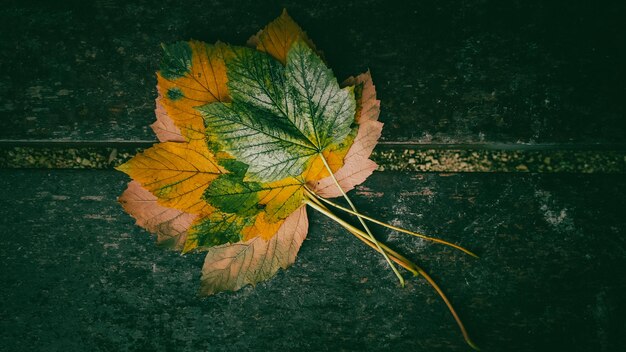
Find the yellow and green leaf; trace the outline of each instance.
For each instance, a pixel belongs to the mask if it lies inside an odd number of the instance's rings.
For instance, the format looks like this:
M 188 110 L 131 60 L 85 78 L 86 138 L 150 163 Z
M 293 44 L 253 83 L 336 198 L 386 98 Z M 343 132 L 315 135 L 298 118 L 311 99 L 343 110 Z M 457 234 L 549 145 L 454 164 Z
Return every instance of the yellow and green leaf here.
M 290 178 L 266 184 L 244 181 L 241 174 L 228 173 L 220 176 L 213 181 L 203 197 L 216 210 L 210 214 L 197 219 L 191 227 L 184 246 L 184 252 L 199 248 L 205 248 L 228 243 L 233 243 L 258 237 L 268 240 L 274 236 L 286 218 L 303 205 L 304 197 L 304 191 L 303 181 L 294 178 Z
M 228 81 L 224 59 L 230 55 L 231 50 L 227 45 L 220 43 L 213 45 L 195 41 L 181 42 L 163 46 L 164 54 L 161 64 L 160 70 L 157 74 L 158 83 L 157 88 L 162 100 L 161 102 L 166 112 L 183 134 L 187 140 L 204 140 L 204 127 L 203 120 L 200 114 L 195 108 L 213 102 L 229 102 L 230 98 L 227 82 Z
M 217 211 L 215 211 L 210 214 L 201 218 L 196 219 L 188 232 L 182 253 L 185 253 L 197 248 L 206 248 L 229 243 L 234 243 L 239 242 L 242 238 L 242 232 L 244 228 L 254 223 L 254 217 L 243 217 L 236 214 L 230 214 Z
M 225 171 L 218 163 L 203 141 L 193 141 L 189 143 L 166 142 L 158 144 L 137 155 L 117 169 L 126 173 L 157 197 L 158 204 L 194 214 L 208 214 L 212 212 L 212 207 L 203 200 L 203 194 L 210 183 Z
M 352 87 L 340 88 L 332 73 L 315 53 L 304 43 L 298 41 L 293 43 L 287 55 L 286 66 L 267 55 L 247 48 L 237 48 L 233 50 L 234 55 L 226 61 L 229 88 L 233 103 L 218 102 L 207 104 L 199 108 L 205 120 L 208 138 L 219 145 L 221 149 L 232 155 L 238 160 L 249 165 L 245 179 L 266 182 L 276 181 L 288 177 L 296 177 L 302 174 L 312 159 L 344 142 L 352 130 L 355 113 L 355 101 Z
M 266 53 L 285 64 L 287 60 L 287 54 L 293 43 L 297 41 L 301 41 L 307 44 L 311 49 L 316 50 L 315 46 L 302 29 L 288 14 L 286 10 L 283 10 L 282 14 L 276 19 L 270 23 L 263 29 L 249 39 L 248 44 L 260 51 Z
M 334 173 L 343 167 L 359 128 L 355 118 L 361 111 L 355 100 L 363 94 L 360 86 L 340 86 L 332 71 L 328 68 L 305 33 L 285 12 L 250 39 L 253 48 L 229 46 L 219 42 L 214 45 L 193 41 L 165 45 L 158 78 L 157 121 L 153 126 L 161 143 L 149 148 L 118 168 L 132 177 L 135 192 L 124 197 L 125 204 L 141 225 L 167 239 L 183 251 L 204 250 L 208 252 L 203 270 L 202 289 L 207 294 L 258 282 L 270 277 L 280 268 L 285 268 L 292 263 L 305 236 L 308 224 L 304 205 L 308 198 L 305 187 L 325 178 Z M 140 202 L 148 201 L 150 212 L 144 212 Z

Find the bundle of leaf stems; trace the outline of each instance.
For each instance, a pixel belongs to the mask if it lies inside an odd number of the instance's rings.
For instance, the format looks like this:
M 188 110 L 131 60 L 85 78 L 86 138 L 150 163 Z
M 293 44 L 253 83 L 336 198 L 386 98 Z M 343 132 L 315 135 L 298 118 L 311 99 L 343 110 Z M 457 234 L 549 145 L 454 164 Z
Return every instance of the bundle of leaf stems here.
M 394 264 L 393 261 L 410 272 L 415 276 L 421 275 L 443 300 L 458 325 L 463 336 L 467 344 L 475 350 L 479 350 L 478 346 L 472 341 L 464 325 L 447 297 L 442 290 L 432 278 L 420 267 L 408 259 L 377 240 L 367 225 L 366 220 L 393 230 L 434 242 L 446 245 L 461 251 L 473 257 L 478 258 L 478 256 L 470 251 L 458 245 L 436 238 L 431 237 L 388 224 L 360 213 L 358 211 L 348 196 L 340 185 L 323 154 L 318 153 L 331 177 L 351 209 L 346 208 L 318 195 L 305 185 L 305 191 L 307 199 L 306 204 L 328 217 L 343 227 L 349 232 L 366 244 L 383 255 L 386 260 L 399 280 L 402 287 L 404 287 L 405 283 L 404 279 Z M 364 231 L 355 227 L 334 214 L 326 205 L 328 205 L 357 217 L 363 227 Z

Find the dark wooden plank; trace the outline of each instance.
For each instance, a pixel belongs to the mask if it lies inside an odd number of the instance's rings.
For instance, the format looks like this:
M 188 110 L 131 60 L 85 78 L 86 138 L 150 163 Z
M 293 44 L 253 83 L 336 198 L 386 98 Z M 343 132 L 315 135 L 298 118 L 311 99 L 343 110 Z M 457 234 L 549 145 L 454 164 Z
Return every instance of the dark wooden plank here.
M 122 174 L 108 171 L 4 170 L 0 172 L 0 258 L 3 269 L 0 273 L 0 345 L 11 351 L 48 350 L 77 351 L 164 350 L 191 351 L 294 350 L 303 351 L 376 351 L 387 350 L 468 351 L 446 309 L 422 279 L 410 279 L 407 288 L 399 288 L 381 258 L 319 215 L 311 214 L 311 230 L 295 265 L 265 284 L 204 299 L 196 297 L 202 255 L 184 256 L 157 248 L 148 234 L 136 227 L 115 200 L 127 181 Z M 487 351 L 618 351 L 626 344 L 626 279 L 622 272 L 626 264 L 625 180 L 622 176 L 592 175 L 431 174 L 413 175 L 390 173 L 377 173 L 353 194 L 359 208 L 393 223 L 448 238 L 475 250 L 482 259 L 469 258 L 452 250 L 377 229 L 381 236 L 428 269 L 450 295 L 478 343 Z
M 329 1 L 176 1 L 153 2 L 120 0 L 78 1 L 47 1 L 15 0 L 3 2 L 0 12 L 0 139 L 85 140 L 154 140 L 147 126 L 153 120 L 154 76 L 160 54 L 159 43 L 194 38 L 211 42 L 218 39 L 240 44 L 286 7 L 324 51 L 331 66 L 340 78 L 371 69 L 383 102 L 384 140 L 426 143 L 524 142 L 529 143 L 621 143 L 626 130 L 624 101 L 626 80 L 623 19 L 626 13 L 623 2 L 603 3 L 524 1 Z

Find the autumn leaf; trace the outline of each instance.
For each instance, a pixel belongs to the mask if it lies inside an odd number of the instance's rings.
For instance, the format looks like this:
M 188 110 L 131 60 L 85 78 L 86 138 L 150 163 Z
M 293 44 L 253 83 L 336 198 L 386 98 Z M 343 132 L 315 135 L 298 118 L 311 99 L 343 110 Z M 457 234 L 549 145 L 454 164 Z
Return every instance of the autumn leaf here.
M 118 199 L 126 211 L 136 219 L 137 225 L 157 234 L 157 242 L 162 245 L 173 248 L 182 249 L 183 245 L 186 241 L 187 231 L 197 215 L 195 215 L 183 212 L 175 209 L 162 206 L 157 203 L 157 198 L 135 181 L 131 181 L 124 192 Z
M 304 187 L 302 181 L 295 178 L 286 178 L 282 180 L 266 183 L 244 181 L 241 176 L 230 173 L 221 176 L 215 180 L 205 193 L 205 198 L 209 204 L 222 211 L 236 214 L 240 216 L 251 216 L 262 212 L 267 220 L 274 222 L 285 218 L 300 206 L 304 197 L 302 193 Z
M 322 213 L 382 255 L 403 286 L 404 278 L 397 265 L 425 278 L 436 290 L 450 310 L 469 344 L 473 345 L 450 303 L 433 280 L 417 265 L 377 240 L 367 223 L 375 223 L 397 231 L 447 245 L 473 255 L 462 247 L 388 224 L 359 212 L 347 193 L 370 176 L 377 166 L 369 158 L 380 137 L 383 125 L 378 119 L 380 106 L 370 72 L 348 78 L 341 86 L 305 32 L 284 12 L 250 39 L 247 47 L 230 45 L 223 43 L 209 44 L 194 40 L 163 45 L 163 55 L 157 77 L 156 121 L 151 125 L 160 142 L 140 153 L 118 168 L 133 179 L 119 199 L 125 210 L 135 218 L 138 225 L 157 235 L 157 242 L 187 253 L 206 251 L 201 280 L 201 293 L 207 295 L 257 284 L 293 264 L 308 231 L 307 206 Z M 339 211 L 357 218 L 360 228 L 336 215 Z M 347 206 L 328 200 L 342 196 Z
M 359 126 L 357 135 L 344 160 L 344 165 L 335 172 L 335 176 L 344 192 L 348 192 L 356 186 L 366 180 L 377 167 L 376 163 L 369 158 L 381 134 L 383 124 L 377 121 L 380 111 L 380 101 L 376 99 L 375 87 L 372 81 L 370 71 L 355 77 L 345 80 L 344 85 L 355 85 L 358 98 L 355 120 Z M 328 198 L 338 197 L 342 195 L 341 191 L 336 187 L 333 178 L 329 176 L 316 182 L 310 182 L 310 186 L 314 192 L 323 197 Z
M 202 279 L 201 293 L 210 294 L 225 290 L 236 290 L 248 284 L 254 284 L 270 278 L 281 268 L 285 269 L 295 261 L 296 255 L 308 232 L 308 223 L 305 206 L 301 206 L 286 219 L 271 239 L 267 240 L 259 237 L 255 237 L 247 241 L 235 244 L 214 247 L 209 250 L 202 269 Z
M 317 51 L 315 46 L 302 29 L 288 14 L 286 10 L 283 10 L 282 14 L 276 19 L 270 23 L 263 29 L 249 39 L 247 44 L 259 51 L 264 52 L 284 64 L 286 63 L 287 53 L 294 42 L 301 41 L 305 43 L 312 49 Z
M 155 114 L 157 119 L 151 126 L 157 137 L 160 142 L 185 142 L 185 138 L 182 134 L 180 129 L 168 115 L 164 107 L 162 102 L 163 98 L 160 96 L 155 100 L 156 104 Z
M 204 192 L 203 198 L 214 211 L 207 216 L 198 218 L 192 225 L 184 247 L 184 252 L 196 249 L 205 249 L 209 247 L 226 243 L 233 243 L 247 240 L 252 237 L 258 237 L 268 240 L 275 235 L 282 222 L 305 201 L 304 188 L 304 182 L 295 178 L 287 178 L 277 181 L 265 183 L 244 180 L 244 175 L 247 168 L 238 169 L 229 164 L 230 170 L 216 178 Z
M 213 45 L 195 41 L 189 42 L 180 42 L 163 46 L 164 52 L 160 70 L 157 74 L 158 83 L 157 88 L 163 108 L 175 126 L 181 130 L 182 134 L 187 140 L 196 139 L 204 140 L 204 127 L 201 116 L 195 108 L 211 102 L 222 101 L 229 101 L 230 97 L 226 83 L 227 79 L 224 58 L 230 54 L 230 48 L 221 42 Z
M 202 200 L 202 195 L 210 182 L 218 177 L 224 170 L 218 164 L 214 156 L 203 141 L 193 141 L 189 143 L 183 143 L 167 142 L 158 144 L 146 150 L 118 168 L 117 169 L 126 173 L 157 197 L 159 204 L 193 214 L 208 214 L 212 212 L 211 206 Z
M 285 66 L 268 55 L 246 48 L 235 48 L 233 57 L 226 61 L 228 76 L 228 86 L 232 96 L 232 103 L 219 102 L 205 105 L 199 108 L 203 115 L 209 138 L 240 161 L 249 165 L 247 177 L 263 181 L 275 181 L 289 176 L 294 177 L 303 173 L 308 162 L 324 151 L 337 148 L 350 134 L 355 112 L 355 101 L 352 87 L 340 88 L 332 73 L 315 53 L 304 42 L 296 41 L 288 51 Z

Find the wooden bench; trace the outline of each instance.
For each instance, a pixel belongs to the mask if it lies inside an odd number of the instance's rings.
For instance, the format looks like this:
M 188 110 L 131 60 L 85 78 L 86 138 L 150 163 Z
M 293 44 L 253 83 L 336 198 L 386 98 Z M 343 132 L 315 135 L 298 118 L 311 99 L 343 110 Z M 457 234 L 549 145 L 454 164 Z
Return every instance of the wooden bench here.
M 340 79 L 370 69 L 382 101 L 383 138 L 373 157 L 382 168 L 351 194 L 360 210 L 401 226 L 456 242 L 478 253 L 479 260 L 442 246 L 377 228 L 381 238 L 429 271 L 450 297 L 474 339 L 486 351 L 618 351 L 626 344 L 626 216 L 626 162 L 624 90 L 623 6 L 569 4 L 565 6 L 536 1 L 507 4 L 499 2 L 320 1 L 286 4 L 292 16 L 306 29 Z M 402 289 L 381 257 L 334 224 L 311 210 L 311 229 L 294 266 L 261 285 L 205 298 L 197 297 L 203 254 L 182 255 L 156 247 L 154 237 L 137 227 L 116 201 L 129 179 L 111 168 L 156 141 L 151 131 L 160 43 L 192 38 L 240 44 L 280 12 L 284 2 L 161 2 L 100 0 L 93 3 L 18 1 L 0 8 L 0 256 L 0 351 L 468 351 L 445 306 L 422 278 L 411 278 Z

